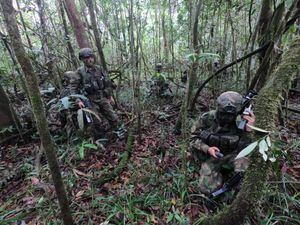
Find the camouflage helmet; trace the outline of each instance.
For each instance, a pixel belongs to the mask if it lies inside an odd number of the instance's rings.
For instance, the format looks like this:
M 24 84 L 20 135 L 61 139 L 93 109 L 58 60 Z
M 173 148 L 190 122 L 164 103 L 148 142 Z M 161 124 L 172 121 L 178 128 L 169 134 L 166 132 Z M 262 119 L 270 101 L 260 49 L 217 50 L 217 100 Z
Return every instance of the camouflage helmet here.
M 240 110 L 242 106 L 243 101 L 243 97 L 239 93 L 231 91 L 229 91 L 222 93 L 217 99 L 217 107 L 218 111 L 225 112 L 233 114 L 237 114 Z
M 94 57 L 95 56 L 93 50 L 90 48 L 84 48 L 80 49 L 79 53 L 78 57 L 79 55 L 79 60 L 81 60 L 85 58 L 93 56 L 91 57 Z
M 75 81 L 79 79 L 79 75 L 74 71 L 66 71 L 64 74 L 62 79 L 63 85 L 69 85 L 70 83 L 74 83 Z

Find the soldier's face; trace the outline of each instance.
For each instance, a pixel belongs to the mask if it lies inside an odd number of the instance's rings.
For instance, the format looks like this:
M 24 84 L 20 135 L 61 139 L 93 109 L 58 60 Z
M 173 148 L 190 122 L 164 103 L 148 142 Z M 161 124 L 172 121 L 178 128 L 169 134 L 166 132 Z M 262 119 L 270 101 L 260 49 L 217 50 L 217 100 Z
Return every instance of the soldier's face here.
M 85 66 L 90 67 L 94 65 L 95 60 L 93 56 L 90 56 L 83 59 L 83 61 Z
M 235 122 L 236 120 L 236 114 L 228 113 L 223 111 L 219 111 L 218 109 L 217 114 L 217 118 L 220 125 L 223 126 L 227 124 L 231 124 Z

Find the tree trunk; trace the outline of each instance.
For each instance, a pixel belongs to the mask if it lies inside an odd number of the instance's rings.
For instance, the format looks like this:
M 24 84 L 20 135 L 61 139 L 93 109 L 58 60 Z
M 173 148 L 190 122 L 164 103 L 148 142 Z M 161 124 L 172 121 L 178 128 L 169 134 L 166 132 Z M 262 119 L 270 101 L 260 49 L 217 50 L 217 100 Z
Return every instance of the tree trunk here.
M 63 0 L 59 0 L 58 5 L 59 3 L 59 10 L 61 18 L 63 25 L 65 39 L 67 46 L 67 50 L 70 55 L 72 64 L 73 64 L 73 67 L 76 68 L 78 67 L 79 63 L 76 57 L 74 49 L 71 43 L 70 36 L 66 21 L 65 13 L 63 4 Z
M 59 75 L 54 72 L 54 62 L 52 56 L 50 52 L 51 46 L 51 44 L 48 39 L 48 34 L 50 34 L 49 30 L 48 32 L 45 16 L 45 11 L 44 13 L 45 7 L 45 2 L 42 0 L 36 0 L 36 1 L 38 8 L 38 13 L 40 21 L 40 28 L 42 32 L 41 34 L 41 38 L 42 48 L 44 55 L 44 65 L 46 65 L 47 70 L 49 77 L 53 79 L 57 87 L 62 88 L 61 80 L 59 76 Z
M 180 133 L 182 120 L 182 116 L 186 113 L 183 112 L 188 109 L 184 109 L 186 105 L 189 109 L 191 98 L 194 86 L 197 76 L 196 72 L 199 64 L 198 59 L 195 59 L 192 64 L 190 71 L 189 69 L 188 80 L 188 86 L 186 92 L 186 100 L 185 104 L 182 104 L 180 114 L 178 118 L 177 122 L 175 126 L 175 133 Z M 200 0 L 197 3 L 196 7 L 192 33 L 192 44 L 195 56 L 197 56 L 194 58 L 197 58 L 200 52 L 200 49 L 198 43 L 198 26 L 199 18 L 203 2 L 204 1 Z
M 9 103 L 9 101 L 5 92 L 0 83 L 0 130 L 6 127 L 8 127 L 14 125 L 14 118 L 10 110 Z
M 278 117 L 278 109 L 281 103 L 281 99 L 285 91 L 289 89 L 293 78 L 299 73 L 300 65 L 299 67 L 300 55 L 300 39 L 298 36 L 291 44 L 283 56 L 283 60 L 271 76 L 265 86 L 260 91 L 256 104 L 256 113 L 257 121 L 256 126 L 270 131 L 276 131 L 276 121 Z M 267 176 L 269 169 L 269 162 L 265 162 L 260 155 L 257 150 L 251 157 L 251 164 L 246 172 L 242 187 L 242 188 L 234 202 L 229 207 L 212 217 L 206 218 L 202 224 L 217 225 L 236 225 L 243 224 L 244 219 L 251 214 L 258 205 L 261 198 L 263 188 L 265 187 Z M 256 137 L 259 138 L 258 134 Z
M 131 65 L 132 69 L 133 95 L 134 114 L 137 116 L 137 122 L 136 126 L 138 135 L 138 143 L 142 142 L 141 141 L 141 113 L 140 92 L 140 77 L 138 53 L 139 51 L 139 28 L 138 23 L 136 23 L 137 25 L 136 30 L 137 28 L 137 35 L 136 40 L 138 41 L 135 41 L 134 28 L 135 20 L 134 22 L 133 13 L 133 7 L 134 5 L 133 0 L 130 0 L 129 11 L 129 31 L 130 47 Z M 137 43 L 136 47 L 135 42 L 138 42 Z M 137 6 L 138 2 L 136 2 Z
M 283 28 L 285 24 L 285 22 L 283 22 L 285 6 L 282 2 L 276 9 L 274 12 L 272 19 L 268 25 L 268 29 L 264 31 L 266 32 L 263 37 L 259 37 L 262 39 L 266 39 L 266 43 L 271 42 L 271 43 L 266 51 L 263 51 L 263 55 L 260 55 L 260 64 L 255 76 L 252 81 L 250 87 L 250 89 L 254 89 L 258 91 L 260 90 L 266 81 L 267 78 L 270 72 L 270 64 L 272 60 L 272 59 L 276 58 L 277 53 L 275 49 L 273 48 L 278 48 L 280 43 L 281 37 L 284 32 Z
M 20 18 L 25 34 L 26 39 L 29 47 L 31 49 L 33 49 L 33 47 L 30 39 L 28 33 L 25 23 L 23 15 L 19 5 L 19 1 L 16 1 L 18 10 L 19 12 Z
M 100 63 L 104 70 L 107 71 L 107 67 L 104 55 L 103 50 L 101 45 L 100 34 L 98 30 L 96 20 L 94 11 L 93 0 L 87 0 L 87 3 L 89 11 L 91 21 L 94 35 L 96 44 L 98 51 L 100 59 Z
M 21 41 L 21 37 L 18 28 L 16 20 L 16 12 L 13 7 L 11 0 L 2 0 L 0 1 L 2 8 L 6 27 L 9 35 L 18 61 L 25 75 L 26 81 L 27 86 L 29 93 L 36 122 L 36 126 L 40 137 L 41 143 L 44 149 L 49 165 L 60 206 L 63 220 L 65 225 L 70 225 L 74 224 L 72 218 L 70 210 L 59 167 L 55 151 L 54 143 L 52 142 L 48 127 L 42 100 L 41 99 L 40 93 L 37 80 L 31 62 L 26 54 L 25 50 Z
M 69 20 L 72 25 L 76 38 L 79 48 L 82 48 L 91 47 L 90 43 L 89 43 L 84 25 L 80 17 L 75 5 L 74 0 L 64 0 L 65 6 Z

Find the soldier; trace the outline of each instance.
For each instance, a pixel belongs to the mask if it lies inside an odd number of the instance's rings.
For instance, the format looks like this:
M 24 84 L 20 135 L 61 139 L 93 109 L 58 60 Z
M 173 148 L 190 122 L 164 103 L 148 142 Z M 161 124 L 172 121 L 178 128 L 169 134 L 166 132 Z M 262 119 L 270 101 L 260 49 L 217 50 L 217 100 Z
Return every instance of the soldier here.
M 104 116 L 105 119 L 107 119 L 110 125 L 110 129 L 115 129 L 117 126 L 118 118 L 112 106 L 114 102 L 112 96 L 112 92 L 115 87 L 114 83 L 110 80 L 106 72 L 101 66 L 95 64 L 95 56 L 91 48 L 81 48 L 79 54 L 79 59 L 85 64 L 76 70 L 79 76 L 79 89 L 82 94 L 88 97 L 92 104 L 92 109 Z M 101 128 L 100 122 L 96 118 L 93 123 L 92 128 L 94 135 L 95 140 L 103 136 L 103 131 Z M 85 107 L 84 103 L 79 100 L 78 105 L 80 108 Z
M 169 89 L 171 93 L 171 90 L 167 81 L 166 82 L 166 77 L 161 73 L 162 69 L 162 65 L 163 64 L 159 63 L 155 66 L 155 73 L 153 77 L 152 77 L 151 92 L 158 96 L 159 97 L 164 97 L 168 96 L 167 90 L 168 91 Z
M 241 109 L 243 101 L 243 97 L 235 92 L 229 91 L 221 94 L 217 99 L 217 110 L 211 111 L 203 114 L 199 121 L 198 120 L 192 129 L 192 133 L 196 134 L 196 139 L 191 143 L 192 153 L 197 159 L 203 162 L 201 166 L 199 188 L 202 193 L 208 194 L 217 189 L 223 182 L 221 172 L 222 166 L 230 164 L 229 165 L 233 166 L 235 172 L 243 172 L 247 168 L 249 163 L 246 157 L 235 160 L 235 156 L 245 147 L 251 142 L 250 132 L 251 128 L 246 125 L 245 130 L 238 129 L 237 124 L 237 114 Z M 249 116 L 243 116 L 249 125 L 253 125 L 255 120 L 254 114 L 251 111 Z
M 68 96 L 74 94 L 78 94 L 79 86 L 80 85 L 79 83 L 80 79 L 79 74 L 73 71 L 68 71 L 64 73 L 62 81 L 63 88 L 60 92 L 60 98 Z

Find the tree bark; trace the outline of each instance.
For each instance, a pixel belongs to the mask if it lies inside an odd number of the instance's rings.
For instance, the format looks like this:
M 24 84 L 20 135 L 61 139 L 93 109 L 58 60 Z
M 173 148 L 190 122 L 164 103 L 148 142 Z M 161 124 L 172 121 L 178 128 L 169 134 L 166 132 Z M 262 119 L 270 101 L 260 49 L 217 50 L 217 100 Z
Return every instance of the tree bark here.
M 42 48 L 44 56 L 44 65 L 46 66 L 48 73 L 49 77 L 53 79 L 57 87 L 62 88 L 61 80 L 59 76 L 59 75 L 54 72 L 54 60 L 50 52 L 51 44 L 48 39 L 48 34 L 50 34 L 50 33 L 47 28 L 46 20 L 45 15 L 45 4 L 44 0 L 36 0 L 36 1 L 38 8 L 38 13 L 40 21 L 40 25 L 39 29 L 41 29 L 41 35 L 40 33 L 41 38 Z
M 3 128 L 8 127 L 12 125 L 14 125 L 14 121 L 13 116 L 10 110 L 9 103 L 9 101 L 5 92 L 0 83 L 0 130 Z
M 72 25 L 76 38 L 79 48 L 82 48 L 91 47 L 91 46 L 88 40 L 85 28 L 83 23 L 76 8 L 76 6 L 73 0 L 64 0 L 65 6 L 69 20 Z
M 100 38 L 100 34 L 97 27 L 96 19 L 94 11 L 93 0 L 87 0 L 87 3 L 91 20 L 93 31 L 95 39 L 96 45 L 100 59 L 100 63 L 104 70 L 107 71 L 107 67 L 103 51 Z
M 185 114 L 188 114 L 184 112 L 190 106 L 191 98 L 194 87 L 195 81 L 196 83 L 197 74 L 196 72 L 199 64 L 198 59 L 194 59 L 196 60 L 192 63 L 191 69 L 189 70 L 188 79 L 188 84 L 186 92 L 186 97 L 185 104 L 182 104 L 179 117 L 178 118 L 177 122 L 174 129 L 174 132 L 178 134 L 182 132 L 181 131 L 182 119 Z M 200 49 L 198 43 L 198 28 L 199 18 L 203 2 L 202 0 L 199 0 L 196 6 L 194 19 L 192 33 L 192 44 L 195 56 L 197 57 L 200 53 Z M 187 107 L 186 109 L 184 108 Z
M 31 62 L 26 54 L 25 50 L 22 43 L 16 20 L 16 12 L 13 7 L 11 0 L 0 0 L 1 5 L 7 30 L 12 42 L 12 46 L 15 52 L 18 61 L 25 75 L 26 80 L 26 84 L 28 89 L 36 122 L 36 126 L 39 134 L 42 145 L 44 148 L 45 152 L 52 176 L 58 199 L 64 224 L 69 225 L 74 224 L 72 218 L 70 210 L 59 167 L 55 151 L 55 148 L 50 135 L 46 118 L 44 109 L 39 90 L 37 79 L 34 72 Z
M 65 39 L 67 46 L 68 53 L 70 54 L 71 60 L 72 63 L 74 68 L 77 68 L 79 64 L 79 63 L 76 57 L 74 49 L 71 43 L 70 36 L 66 21 L 65 13 L 63 4 L 62 0 L 58 0 L 59 10 L 61 18 L 63 25 Z
M 281 103 L 281 99 L 284 92 L 290 88 L 292 80 L 299 72 L 300 68 L 299 64 L 300 58 L 300 39 L 298 36 L 290 45 L 288 49 L 283 56 L 283 60 L 271 76 L 265 86 L 261 89 L 256 102 L 256 115 L 257 121 L 256 126 L 271 131 L 277 131 L 276 126 L 276 121 L 278 117 L 278 109 Z M 216 215 L 205 219 L 201 224 L 218 225 L 237 225 L 242 224 L 246 217 L 249 216 L 258 205 L 262 195 L 262 190 L 265 186 L 269 169 L 269 162 L 265 162 L 257 150 L 251 157 L 251 164 L 246 172 L 242 187 L 242 188 L 234 202 L 227 208 Z M 258 134 L 256 137 L 259 138 Z

